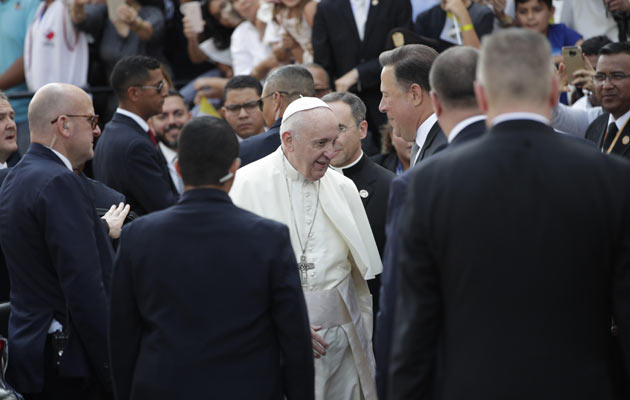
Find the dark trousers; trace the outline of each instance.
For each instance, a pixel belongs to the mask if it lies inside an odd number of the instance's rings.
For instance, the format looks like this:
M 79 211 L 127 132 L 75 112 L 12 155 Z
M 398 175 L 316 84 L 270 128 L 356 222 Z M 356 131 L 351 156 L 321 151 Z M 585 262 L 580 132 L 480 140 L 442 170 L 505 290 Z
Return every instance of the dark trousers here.
M 48 335 L 45 346 L 45 360 L 44 383 L 43 391 L 40 393 L 23 393 L 24 400 L 109 400 L 113 399 L 113 394 L 105 392 L 100 383 L 96 379 L 84 378 L 70 378 L 58 376 L 56 360 L 52 343 L 52 335 Z

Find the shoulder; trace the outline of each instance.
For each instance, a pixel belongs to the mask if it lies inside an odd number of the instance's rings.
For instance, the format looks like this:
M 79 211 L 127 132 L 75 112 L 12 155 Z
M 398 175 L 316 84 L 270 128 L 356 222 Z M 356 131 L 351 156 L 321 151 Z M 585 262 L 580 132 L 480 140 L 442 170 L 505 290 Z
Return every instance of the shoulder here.
M 367 170 L 372 174 L 377 177 L 377 180 L 382 181 L 391 182 L 396 176 L 394 173 L 383 167 L 368 157 L 366 157 L 365 166 L 366 170 Z

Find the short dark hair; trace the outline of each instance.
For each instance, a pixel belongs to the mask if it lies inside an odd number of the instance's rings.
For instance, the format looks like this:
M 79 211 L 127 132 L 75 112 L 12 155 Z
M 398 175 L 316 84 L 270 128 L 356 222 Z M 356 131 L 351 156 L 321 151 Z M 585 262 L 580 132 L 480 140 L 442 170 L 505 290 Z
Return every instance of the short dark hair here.
M 553 4 L 552 5 L 552 0 L 538 0 L 538 3 L 541 3 L 545 5 L 550 9 L 552 8 Z M 521 4 L 526 3 L 531 0 L 515 0 L 515 8 L 517 4 Z
M 366 117 L 366 107 L 363 101 L 356 95 L 352 93 L 348 92 L 333 92 L 326 95 L 322 97 L 322 101 L 329 103 L 338 102 L 342 102 L 350 107 L 351 113 L 356 124 L 361 123 Z
M 419 44 L 410 44 L 380 53 L 379 60 L 382 67 L 393 66 L 394 70 L 394 75 L 399 85 L 406 91 L 413 83 L 417 84 L 424 90 L 428 91 L 431 89 L 429 81 L 429 73 L 432 63 L 438 55 L 437 51 L 430 47 Z
M 438 56 L 432 66 L 430 73 L 430 82 L 433 90 L 437 95 L 438 99 L 447 106 L 455 108 L 473 108 L 477 107 L 477 103 L 474 90 L 474 82 L 476 78 L 477 63 L 479 56 L 479 51 L 473 47 L 465 46 L 455 46 L 446 50 Z
M 585 40 L 580 47 L 585 55 L 598 55 L 601 49 L 608 44 L 613 43 L 607 36 L 603 35 L 599 35 Z
M 117 62 L 112 71 L 110 79 L 112 87 L 118 98 L 121 99 L 127 97 L 127 89 L 132 86 L 139 86 L 145 84 L 149 77 L 149 71 L 160 69 L 161 65 L 159 61 L 150 57 L 139 55 L 123 57 L 122 59 Z
M 218 181 L 227 174 L 231 165 L 238 155 L 239 147 L 235 132 L 226 121 L 215 117 L 203 116 L 192 119 L 185 124 L 179 136 L 178 143 L 178 159 L 183 182 L 187 186 L 219 185 L 223 183 Z
M 258 80 L 250 75 L 236 75 L 227 81 L 223 91 L 222 100 L 224 104 L 227 97 L 227 93 L 231 90 L 236 89 L 243 89 L 250 88 L 254 89 L 259 96 L 262 94 L 262 86 Z
M 630 55 L 630 44 L 625 42 L 614 42 L 606 45 L 599 50 L 599 55 L 607 55 L 626 54 Z
M 277 69 L 268 75 L 265 82 L 266 93 L 279 92 L 285 92 L 289 103 L 300 97 L 313 97 L 315 94 L 314 81 L 310 72 L 304 67 L 296 65 L 286 65 Z

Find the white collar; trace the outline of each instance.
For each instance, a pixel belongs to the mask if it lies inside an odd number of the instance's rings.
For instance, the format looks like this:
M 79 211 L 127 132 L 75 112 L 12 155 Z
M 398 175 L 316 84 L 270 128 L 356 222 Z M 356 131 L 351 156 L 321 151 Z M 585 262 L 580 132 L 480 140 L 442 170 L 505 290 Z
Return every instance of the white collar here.
M 615 122 L 617 126 L 618 129 L 621 130 L 630 118 L 630 110 L 628 110 L 628 111 L 617 119 L 614 118 L 612 114 L 609 114 L 609 117 L 607 127 L 608 125 L 609 127 L 610 123 Z
M 172 164 L 177 157 L 177 153 L 173 150 L 164 144 L 163 142 L 159 141 L 158 144 L 164 156 L 169 164 Z
M 359 157 L 356 160 L 349 164 L 341 167 L 336 167 L 330 166 L 330 168 L 339 172 L 343 174 L 343 170 L 354 166 L 355 165 L 361 160 L 364 154 L 361 150 L 361 153 Z
M 458 123 L 450 132 L 448 136 L 448 142 L 451 143 L 454 139 L 462 130 L 471 125 L 475 123 L 486 119 L 486 115 L 476 115 L 465 119 Z
M 73 170 L 72 166 L 69 160 L 61 153 L 57 151 L 50 147 L 46 147 L 49 149 L 61 159 L 61 160 L 70 171 L 74 171 Z
M 134 113 L 124 109 L 118 107 L 115 112 L 126 116 L 134 120 L 145 132 L 149 132 L 149 126 L 147 122 L 142 118 L 138 115 Z
M 491 122 L 491 126 L 494 126 L 500 123 L 513 120 L 531 120 L 536 121 L 542 123 L 546 125 L 551 125 L 549 119 L 539 114 L 530 112 L 511 112 L 497 115 Z
M 8 166 L 7 162 L 3 162 L 5 163 L 0 163 L 0 170 L 8 168 Z

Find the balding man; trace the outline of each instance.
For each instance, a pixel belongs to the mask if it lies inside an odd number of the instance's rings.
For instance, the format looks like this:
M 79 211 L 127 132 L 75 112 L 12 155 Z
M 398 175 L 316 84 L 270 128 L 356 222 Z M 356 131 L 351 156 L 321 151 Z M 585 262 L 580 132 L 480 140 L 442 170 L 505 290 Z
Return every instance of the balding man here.
M 337 119 L 328 105 L 318 98 L 305 97 L 296 100 L 287 107 L 280 129 L 282 144 L 275 152 L 260 160 L 238 170 L 230 195 L 236 205 L 289 226 L 290 236 L 306 300 L 313 338 L 315 361 L 315 398 L 319 400 L 330 399 L 358 400 L 363 399 L 377 399 L 373 377 L 372 326 L 372 305 L 366 279 L 373 279 L 382 269 L 379 253 L 357 190 L 352 181 L 328 167 L 336 152 L 333 146 L 339 132 Z
M 93 140 L 100 132 L 90 97 L 80 88 L 66 84 L 47 84 L 35 94 L 30 104 L 28 113 L 32 144 L 22 160 L 8 173 L 0 192 L 0 243 L 5 254 L 11 283 L 11 312 L 9 324 L 9 335 L 11 358 L 7 371 L 7 381 L 27 399 L 100 399 L 110 388 L 106 338 L 107 299 L 113 255 L 106 228 L 98 217 L 85 180 L 73 171 L 93 157 Z
M 315 92 L 313 77 L 307 69 L 296 65 L 287 65 L 279 68 L 268 76 L 265 82 L 260 100 L 262 101 L 262 109 L 265 125 L 270 127 L 268 131 L 250 138 L 241 142 L 239 154 L 243 166 L 260 159 L 274 152 L 280 145 L 280 127 L 285 110 L 292 101 L 303 96 L 314 96 Z
M 623 159 L 604 155 L 588 145 L 554 132 L 549 123 L 560 87 L 553 73 L 550 46 L 545 37 L 529 30 L 508 29 L 484 38 L 477 70 L 477 101 L 487 116 L 489 132 L 481 138 L 447 152 L 441 152 L 412 172 L 409 194 L 401 215 L 400 278 L 387 399 L 585 399 L 607 399 L 627 398 L 615 389 L 613 375 L 623 373 L 623 387 L 628 387 L 628 375 L 611 362 L 617 355 L 612 351 L 611 316 L 617 321 L 623 360 L 630 361 L 630 167 Z

